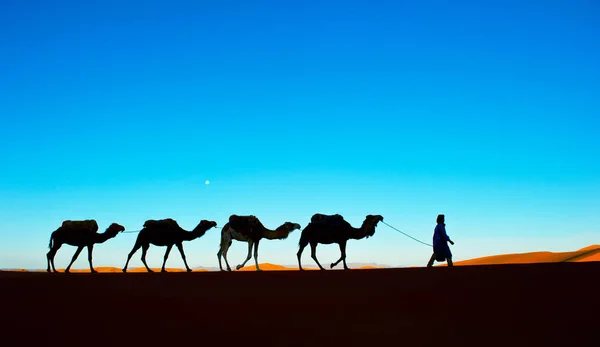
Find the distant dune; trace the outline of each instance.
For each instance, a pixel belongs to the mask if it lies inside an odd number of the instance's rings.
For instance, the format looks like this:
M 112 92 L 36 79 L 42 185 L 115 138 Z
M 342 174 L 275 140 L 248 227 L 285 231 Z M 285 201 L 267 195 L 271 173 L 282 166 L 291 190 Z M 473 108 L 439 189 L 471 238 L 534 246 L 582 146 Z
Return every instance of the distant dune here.
M 511 254 L 496 255 L 462 261 L 458 261 L 453 264 L 457 265 L 482 265 L 505 264 L 549 263 L 564 262 L 579 262 L 600 261 L 600 245 L 592 245 L 576 251 L 568 252 L 534 252 Z M 439 266 L 447 266 L 443 264 Z

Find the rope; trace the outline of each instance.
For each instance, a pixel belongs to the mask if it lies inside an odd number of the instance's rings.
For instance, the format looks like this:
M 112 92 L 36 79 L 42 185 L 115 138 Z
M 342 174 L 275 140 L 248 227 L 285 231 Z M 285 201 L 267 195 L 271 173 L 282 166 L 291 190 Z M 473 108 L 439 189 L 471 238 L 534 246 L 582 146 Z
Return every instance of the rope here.
M 136 230 L 134 231 L 124 231 L 121 233 L 138 233 L 142 230 Z M 215 226 L 217 227 L 214 228 L 217 228 L 222 229 L 222 227 Z
M 381 221 L 382 223 L 395 230 L 412 239 L 422 244 L 426 245 L 430 247 L 432 247 L 432 245 L 421 241 L 407 234 L 392 226 L 383 221 Z

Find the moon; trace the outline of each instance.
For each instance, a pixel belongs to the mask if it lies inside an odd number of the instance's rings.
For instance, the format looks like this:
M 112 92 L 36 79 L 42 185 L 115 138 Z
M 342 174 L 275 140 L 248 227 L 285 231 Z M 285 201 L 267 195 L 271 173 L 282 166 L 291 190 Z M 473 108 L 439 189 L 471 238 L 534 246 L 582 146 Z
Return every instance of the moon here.
M 205 182 L 206 185 L 209 185 L 210 183 L 209 179 L 208 181 L 207 179 Z

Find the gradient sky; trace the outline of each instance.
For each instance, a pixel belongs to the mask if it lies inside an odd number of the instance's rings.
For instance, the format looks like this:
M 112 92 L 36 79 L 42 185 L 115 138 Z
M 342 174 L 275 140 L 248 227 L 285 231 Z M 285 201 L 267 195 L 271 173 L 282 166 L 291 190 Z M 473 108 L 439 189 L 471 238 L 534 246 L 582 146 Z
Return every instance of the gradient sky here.
M 446 213 L 448 234 L 455 240 L 454 261 L 492 254 L 543 250 L 568 251 L 599 243 L 600 141 L 600 113 L 600 6 L 597 1 L 193 1 L 45 1 L 7 0 L 0 2 L 0 163 L 0 268 L 45 268 L 49 235 L 66 219 L 96 219 L 102 231 L 113 221 L 138 231 L 146 219 L 173 218 L 189 231 L 202 219 L 214 220 L 222 227 L 230 214 L 255 214 L 271 229 L 288 220 L 306 226 L 313 213 L 342 213 L 351 224 L 359 226 L 367 214 L 383 214 L 387 223 L 430 243 L 437 214 Z M 432 250 L 380 224 L 373 238 L 349 242 L 347 262 L 372 262 L 396 266 L 425 265 Z M 220 230 L 212 229 L 203 238 L 184 244 L 190 266 L 216 266 Z M 137 234 L 123 234 L 94 249 L 95 266 L 122 266 Z M 299 230 L 284 241 L 262 241 L 259 261 L 295 265 Z M 319 246 L 318 255 L 323 265 L 339 258 L 337 245 Z M 228 258 L 235 265 L 245 258 L 246 243 L 234 242 Z M 76 248 L 64 245 L 56 257 L 57 268 L 66 266 Z M 151 266 L 160 266 L 165 248 L 151 247 L 147 258 Z M 167 266 L 184 266 L 175 250 Z M 85 251 L 73 267 L 88 268 Z M 133 257 L 130 267 L 141 266 L 140 252 Z M 302 262 L 313 266 L 308 251 Z

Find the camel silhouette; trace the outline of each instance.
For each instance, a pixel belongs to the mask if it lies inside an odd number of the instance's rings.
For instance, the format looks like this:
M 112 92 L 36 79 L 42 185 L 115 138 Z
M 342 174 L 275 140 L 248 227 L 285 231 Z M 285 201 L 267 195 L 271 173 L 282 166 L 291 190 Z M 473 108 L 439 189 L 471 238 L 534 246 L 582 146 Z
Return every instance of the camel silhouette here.
M 328 215 L 317 213 L 311 218 L 311 222 L 302 231 L 299 243 L 300 248 L 297 254 L 299 270 L 303 270 L 301 263 L 301 256 L 304 249 L 309 243 L 311 246 L 311 256 L 321 270 L 325 270 L 319 262 L 316 256 L 316 248 L 318 244 L 329 244 L 336 243 L 340 246 L 341 257 L 335 262 L 331 264 L 330 268 L 335 267 L 341 260 L 345 270 L 349 270 L 346 264 L 346 244 L 349 239 L 361 239 L 367 237 L 373 236 L 378 222 L 383 220 L 382 215 L 367 215 L 361 227 L 359 228 L 354 228 L 338 214 L 334 215 Z
M 251 215 L 247 216 L 239 216 L 234 214 L 230 216 L 229 221 L 222 229 L 221 236 L 220 248 L 217 254 L 219 263 L 220 270 L 224 271 L 222 267 L 221 255 L 225 260 L 227 271 L 231 271 L 227 258 L 227 254 L 228 250 L 232 244 L 232 240 L 248 243 L 248 250 L 247 257 L 242 264 L 237 265 L 236 269 L 238 270 L 244 266 L 251 257 L 253 246 L 254 248 L 254 258 L 257 271 L 261 271 L 258 264 L 258 249 L 260 240 L 264 238 L 272 240 L 275 239 L 286 239 L 290 233 L 297 229 L 302 228 L 298 223 L 286 222 L 274 230 L 267 229 L 256 216 Z
M 47 264 L 48 262 L 47 272 L 51 272 L 50 266 L 54 272 L 57 272 L 54 263 L 54 258 L 57 252 L 63 244 L 66 244 L 78 247 L 69 264 L 65 270 L 65 273 L 69 273 L 71 267 L 81 252 L 84 247 L 88 247 L 88 260 L 91 273 L 97 273 L 92 264 L 92 255 L 94 244 L 104 243 L 105 241 L 114 237 L 120 232 L 125 231 L 124 227 L 116 223 L 112 223 L 102 234 L 97 233 L 98 229 L 98 225 L 96 221 L 92 219 L 90 220 L 81 220 L 77 221 L 67 220 L 63 221 L 62 225 L 51 234 L 49 245 L 50 250 L 47 254 Z
M 142 248 L 142 254 L 141 259 L 148 272 L 154 272 L 147 265 L 145 257 L 150 244 L 167 247 L 164 257 L 161 272 L 166 272 L 165 265 L 173 245 L 177 246 L 188 272 L 192 271 L 188 266 L 183 248 L 183 241 L 190 241 L 203 236 L 210 228 L 218 226 L 214 221 L 203 220 L 191 231 L 187 231 L 181 228 L 175 220 L 169 218 L 160 220 L 148 220 L 144 223 L 143 228 L 139 233 L 132 250 L 128 255 L 126 263 L 122 270 L 125 274 L 127 270 L 128 264 L 131 258 L 140 247 Z

